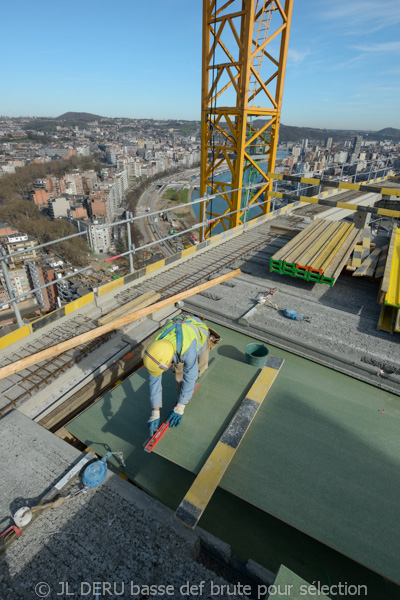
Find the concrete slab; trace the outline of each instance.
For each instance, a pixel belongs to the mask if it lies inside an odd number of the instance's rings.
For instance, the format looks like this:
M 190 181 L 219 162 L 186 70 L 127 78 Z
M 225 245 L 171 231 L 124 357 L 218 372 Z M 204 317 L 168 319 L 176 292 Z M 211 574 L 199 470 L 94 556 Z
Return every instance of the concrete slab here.
M 61 598 L 106 597 L 139 599 L 150 595 L 155 598 L 165 598 L 165 586 L 172 586 L 170 597 L 179 598 L 210 597 L 211 584 L 224 591 L 217 597 L 244 599 L 243 594 L 225 592 L 231 583 L 196 559 L 201 545 L 200 535 L 187 531 L 174 520 L 171 511 L 119 477 L 110 473 L 106 481 L 98 488 L 92 490 L 57 509 L 49 510 L 38 517 L 1 556 L 0 597 L 4 600 L 25 600 L 38 597 Z M 6 452 L 9 460 L 3 468 L 0 483 L 0 508 L 3 522 L 21 506 L 34 506 L 49 487 L 62 475 L 79 456 L 79 452 L 15 410 L 2 420 L 2 435 L 0 439 L 0 451 L 4 457 Z M 181 593 L 180 588 L 186 584 L 199 586 L 203 580 L 203 593 Z M 77 481 L 68 488 L 68 492 L 80 489 Z M 144 586 L 157 586 L 151 595 Z M 202 530 L 201 535 L 207 537 L 207 533 Z

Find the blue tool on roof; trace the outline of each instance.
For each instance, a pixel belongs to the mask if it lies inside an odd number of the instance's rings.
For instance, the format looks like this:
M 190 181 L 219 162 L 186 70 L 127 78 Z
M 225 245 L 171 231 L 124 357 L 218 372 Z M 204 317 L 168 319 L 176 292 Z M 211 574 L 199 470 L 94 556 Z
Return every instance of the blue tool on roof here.
M 99 486 L 105 479 L 107 472 L 107 459 L 113 454 L 117 455 L 123 467 L 126 466 L 124 462 L 122 457 L 122 453 L 118 452 L 113 453 L 111 452 L 107 452 L 102 459 L 96 461 L 88 465 L 83 473 L 82 477 L 82 481 L 85 486 L 90 488 L 94 488 Z
M 297 320 L 302 321 L 311 322 L 311 318 L 309 317 L 299 317 L 299 316 L 296 310 L 292 309 L 288 308 L 290 309 L 285 309 L 283 315 L 287 318 L 293 320 Z

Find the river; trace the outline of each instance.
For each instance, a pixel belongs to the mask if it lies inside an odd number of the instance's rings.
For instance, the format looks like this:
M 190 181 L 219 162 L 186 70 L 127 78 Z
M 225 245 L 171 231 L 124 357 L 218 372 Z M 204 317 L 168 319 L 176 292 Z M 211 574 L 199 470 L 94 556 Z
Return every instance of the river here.
M 213 199 L 212 205 L 212 209 L 214 213 L 222 214 L 228 206 L 226 201 L 222 197 Z M 231 178 L 231 173 L 228 171 L 217 176 L 218 181 L 230 182 Z M 249 210 L 248 218 L 253 218 L 260 214 L 261 214 L 261 208 L 256 207 Z M 280 160 L 290 154 L 287 150 L 277 150 L 277 159 Z M 192 202 L 200 197 L 200 193 L 198 189 L 192 190 L 191 198 Z M 213 234 L 221 233 L 224 230 L 222 224 L 219 223 L 213 230 Z M 196 217 L 200 220 L 200 203 L 193 206 Z M 265 172 L 268 170 L 268 161 L 259 163 L 260 168 Z M 261 176 L 258 176 L 257 182 L 261 180 Z

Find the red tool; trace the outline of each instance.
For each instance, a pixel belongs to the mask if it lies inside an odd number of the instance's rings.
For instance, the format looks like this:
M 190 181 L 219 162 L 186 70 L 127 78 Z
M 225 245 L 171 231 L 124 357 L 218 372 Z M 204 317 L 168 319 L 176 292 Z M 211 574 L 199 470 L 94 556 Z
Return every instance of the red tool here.
M 164 422 L 159 428 L 156 432 L 146 444 L 144 447 L 145 451 L 151 453 L 154 448 L 159 441 L 163 436 L 169 427 L 169 422 Z
M 15 525 L 12 525 L 7 529 L 0 534 L 0 539 L 2 544 L 3 549 L 12 541 L 18 537 L 20 537 L 22 534 L 21 530 Z M 1 551 L 1 546 L 0 549 Z
M 169 421 L 165 421 L 159 428 L 156 432 L 144 446 L 144 450 L 149 453 L 153 451 L 154 448 L 169 428 Z M 197 390 L 198 386 L 198 383 L 195 388 L 193 393 Z

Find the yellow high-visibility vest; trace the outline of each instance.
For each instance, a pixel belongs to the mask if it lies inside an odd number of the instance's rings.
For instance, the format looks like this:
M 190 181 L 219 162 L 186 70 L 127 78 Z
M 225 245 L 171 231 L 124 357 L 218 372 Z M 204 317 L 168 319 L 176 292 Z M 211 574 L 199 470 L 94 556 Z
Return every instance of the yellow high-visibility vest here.
M 209 336 L 209 330 L 206 324 L 191 317 L 187 317 L 181 322 L 182 330 L 182 348 L 180 353 L 181 357 L 196 339 L 196 347 L 198 352 L 201 349 Z M 177 323 L 173 320 L 169 320 L 164 326 L 158 335 L 153 339 L 156 341 L 161 338 L 170 341 L 173 345 L 176 352 L 177 349 L 177 340 L 176 327 L 172 327 Z M 164 335 L 164 333 L 168 328 L 172 329 Z

